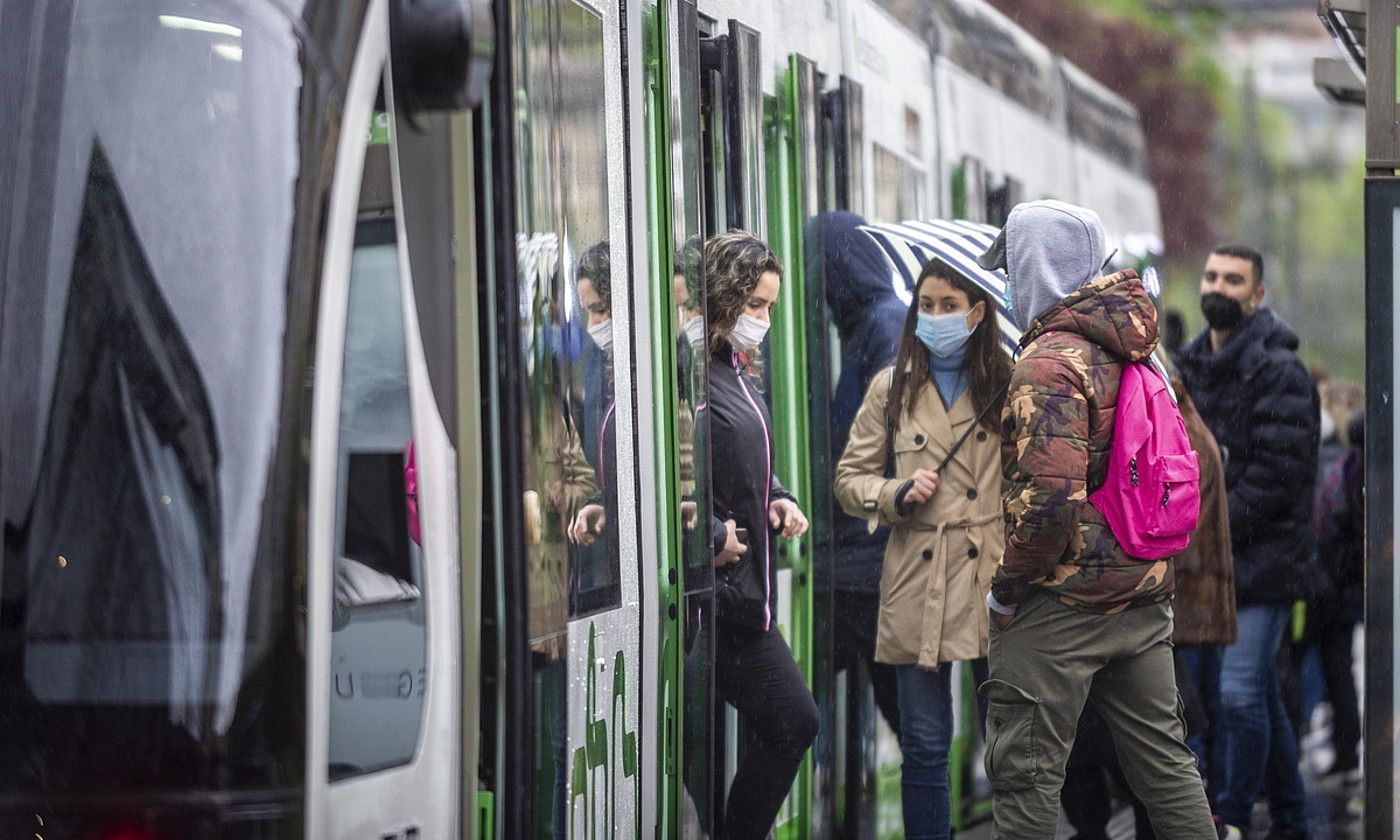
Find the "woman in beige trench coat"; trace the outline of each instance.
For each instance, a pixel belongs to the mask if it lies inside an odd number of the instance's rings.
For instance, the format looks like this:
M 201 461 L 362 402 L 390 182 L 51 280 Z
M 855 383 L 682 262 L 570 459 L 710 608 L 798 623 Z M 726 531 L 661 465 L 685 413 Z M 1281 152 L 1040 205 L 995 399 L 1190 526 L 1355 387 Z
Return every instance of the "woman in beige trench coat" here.
M 894 366 L 876 375 L 856 417 L 835 477 L 835 496 L 848 514 L 869 519 L 871 530 L 881 524 L 893 525 L 882 576 L 876 660 L 896 666 L 900 705 L 904 826 L 907 838 L 947 838 L 951 830 L 947 759 L 953 720 L 949 663 L 986 656 L 988 641 L 986 595 L 1004 547 L 998 420 L 1011 362 L 999 345 L 993 301 L 976 285 L 936 258 L 925 266 L 918 281 Z

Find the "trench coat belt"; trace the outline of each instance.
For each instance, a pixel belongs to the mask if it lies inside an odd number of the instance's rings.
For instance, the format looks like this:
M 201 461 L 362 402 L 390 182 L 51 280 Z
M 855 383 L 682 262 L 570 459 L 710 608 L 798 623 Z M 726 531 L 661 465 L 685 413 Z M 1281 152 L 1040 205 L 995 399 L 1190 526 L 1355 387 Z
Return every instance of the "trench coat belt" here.
M 1002 519 L 1000 511 L 977 518 L 967 518 L 935 524 L 909 523 L 910 529 L 922 532 L 934 532 L 937 545 L 936 553 L 933 559 L 932 569 L 946 569 L 947 553 L 947 541 L 943 537 L 946 531 L 952 529 L 970 529 Z M 942 644 L 942 620 L 932 622 L 931 632 L 922 633 L 919 660 L 938 662 L 938 654 Z M 926 616 L 946 594 L 942 589 L 942 575 L 930 574 L 928 579 L 924 595 L 924 612 Z
M 968 529 L 982 526 L 1001 519 L 1004 515 L 998 510 L 985 516 L 974 518 L 964 518 L 956 520 L 937 523 L 928 523 L 913 521 L 898 523 L 895 527 L 906 528 L 912 530 L 924 532 L 940 532 L 952 529 Z

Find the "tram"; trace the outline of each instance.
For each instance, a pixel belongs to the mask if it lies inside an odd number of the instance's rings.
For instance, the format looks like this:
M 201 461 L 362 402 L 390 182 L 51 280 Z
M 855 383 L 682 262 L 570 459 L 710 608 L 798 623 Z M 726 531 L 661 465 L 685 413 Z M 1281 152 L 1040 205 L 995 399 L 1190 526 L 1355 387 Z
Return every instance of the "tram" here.
M 1123 262 L 1149 259 L 1162 240 L 1140 124 L 1132 108 L 978 0 L 938 0 L 913 12 L 864 0 L 645 0 L 641 2 L 433 0 L 76 0 L 4 7 L 0 75 L 13 129 L 0 155 L 0 518 L 0 826 L 5 836 L 123 840 L 174 838 L 706 837 L 744 733 L 715 704 L 710 651 L 713 567 L 707 538 L 709 447 L 693 421 L 705 392 L 703 357 L 688 340 L 705 310 L 697 243 L 732 226 L 765 236 L 787 267 L 766 357 L 778 472 L 812 518 L 812 532 L 782 546 L 778 621 L 818 701 L 823 728 L 775 827 L 779 838 L 899 836 L 898 745 L 877 720 L 860 674 L 832 671 L 831 405 L 840 356 L 820 266 L 804 264 L 806 222 L 826 210 L 851 209 L 873 222 L 940 217 L 1000 223 L 1015 201 L 1052 196 L 1100 207 Z M 963 673 L 952 771 L 956 823 L 974 820 L 986 802 L 970 673 Z

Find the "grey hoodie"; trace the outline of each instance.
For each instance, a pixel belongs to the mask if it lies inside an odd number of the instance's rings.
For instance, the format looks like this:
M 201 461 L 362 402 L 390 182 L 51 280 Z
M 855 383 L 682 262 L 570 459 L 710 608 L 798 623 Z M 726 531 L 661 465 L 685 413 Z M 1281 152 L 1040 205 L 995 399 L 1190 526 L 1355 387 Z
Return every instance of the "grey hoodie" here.
M 1033 321 L 1061 300 L 1100 275 L 1105 256 L 1105 233 L 1098 214 L 1092 210 L 1056 200 L 1042 200 L 1019 204 L 1011 211 L 1005 227 L 1007 268 L 1015 321 L 1022 330 L 1027 329 Z

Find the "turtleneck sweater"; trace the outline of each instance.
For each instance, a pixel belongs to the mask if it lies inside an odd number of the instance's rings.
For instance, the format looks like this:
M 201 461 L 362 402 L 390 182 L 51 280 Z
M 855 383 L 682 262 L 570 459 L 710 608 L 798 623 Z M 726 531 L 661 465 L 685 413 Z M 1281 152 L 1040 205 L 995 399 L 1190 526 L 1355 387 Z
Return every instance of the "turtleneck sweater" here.
M 968 379 L 964 366 L 968 344 L 964 343 L 954 354 L 943 358 L 930 353 L 930 372 L 946 409 L 951 407 L 967 389 Z

